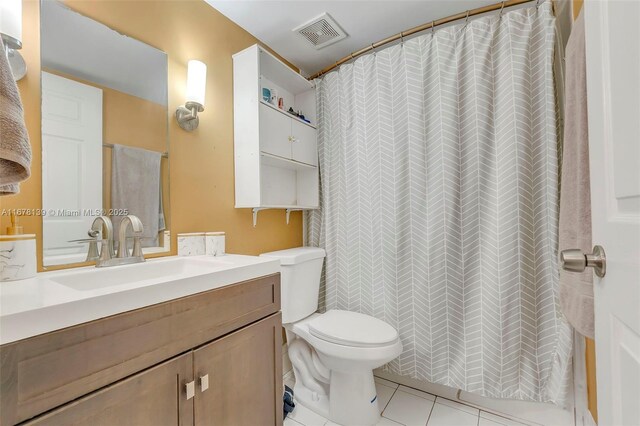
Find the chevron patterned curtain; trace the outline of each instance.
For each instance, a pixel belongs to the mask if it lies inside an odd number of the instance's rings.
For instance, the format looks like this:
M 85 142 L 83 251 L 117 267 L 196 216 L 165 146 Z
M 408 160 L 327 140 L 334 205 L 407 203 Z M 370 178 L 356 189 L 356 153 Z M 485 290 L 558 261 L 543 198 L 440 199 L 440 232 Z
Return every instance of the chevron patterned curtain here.
M 492 397 L 563 403 L 571 369 L 571 329 L 559 311 L 557 250 L 558 198 L 558 137 L 553 70 L 554 19 L 549 2 L 539 6 L 478 19 L 461 25 L 441 29 L 363 57 L 317 80 L 321 182 L 321 209 L 308 214 L 308 243 L 327 249 L 320 306 L 362 312 L 387 321 L 399 330 L 405 351 L 387 366 L 392 372 Z

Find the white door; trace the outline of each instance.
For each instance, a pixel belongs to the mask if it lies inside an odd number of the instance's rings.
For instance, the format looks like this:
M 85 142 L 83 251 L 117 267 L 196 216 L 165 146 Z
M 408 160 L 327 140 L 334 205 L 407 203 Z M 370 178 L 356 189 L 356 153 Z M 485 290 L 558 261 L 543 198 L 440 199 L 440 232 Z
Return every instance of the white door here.
M 291 123 L 292 119 L 288 117 L 283 113 L 261 103 L 260 102 L 259 131 L 260 147 L 261 151 L 270 154 L 289 159 L 291 158 L 291 144 L 290 140 L 291 132 Z
M 318 155 L 315 129 L 305 124 L 292 119 L 292 159 L 301 162 L 312 165 L 317 166 L 318 162 Z
M 596 327 L 598 422 L 600 426 L 623 425 L 640 425 L 640 24 L 640 1 L 592 0 L 585 2 L 588 103 L 593 242 L 603 247 L 606 252 L 606 274 L 604 278 L 594 277 Z
M 51 74 L 42 72 L 42 185 L 43 209 L 48 213 L 43 218 L 43 244 L 45 265 L 83 260 L 87 252 L 87 244 L 77 244 L 69 240 L 88 238 L 87 233 L 94 219 L 85 210 L 102 209 L 102 90 Z

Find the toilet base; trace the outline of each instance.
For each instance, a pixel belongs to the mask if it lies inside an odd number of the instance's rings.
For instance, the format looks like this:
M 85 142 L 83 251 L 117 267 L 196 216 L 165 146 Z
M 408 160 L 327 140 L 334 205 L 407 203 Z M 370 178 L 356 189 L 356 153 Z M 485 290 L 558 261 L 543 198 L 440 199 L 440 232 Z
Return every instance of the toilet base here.
M 294 389 L 296 401 L 304 406 L 337 424 L 348 426 L 352 425 L 369 426 L 377 424 L 381 418 L 380 413 L 373 374 L 360 373 L 356 374 L 343 373 L 332 371 L 329 396 L 319 394 L 310 390 L 300 383 L 296 382 Z
M 315 351 L 303 340 L 299 338 L 294 338 L 289 341 L 289 353 L 296 380 L 294 391 L 296 400 L 304 406 L 338 424 L 366 426 L 378 424 L 380 417 L 376 389 L 372 371 L 362 371 L 351 373 L 332 370 L 327 372 L 331 376 L 322 378 L 323 373 L 318 370 L 318 364 L 313 362 Z M 329 382 L 328 386 L 320 380 Z
M 380 413 L 374 379 L 372 372 L 351 374 L 337 371 L 331 371 L 329 410 L 329 419 L 334 422 L 343 425 L 360 425 L 365 426 L 374 425 L 378 423 L 380 419 Z

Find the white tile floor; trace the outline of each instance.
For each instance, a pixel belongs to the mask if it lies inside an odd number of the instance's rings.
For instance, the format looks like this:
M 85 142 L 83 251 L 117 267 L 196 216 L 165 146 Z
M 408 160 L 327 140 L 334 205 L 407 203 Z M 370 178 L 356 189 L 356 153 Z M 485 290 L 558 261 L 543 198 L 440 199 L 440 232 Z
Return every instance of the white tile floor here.
M 375 377 L 379 406 L 382 411 L 382 417 L 379 426 L 396 426 L 400 425 L 409 426 L 521 426 L 522 424 L 509 419 L 485 412 L 473 407 L 436 396 L 386 380 Z M 297 404 L 295 409 L 284 421 L 284 426 L 337 426 L 336 424 L 313 412 L 300 404 Z M 292 387 L 291 378 L 285 383 Z

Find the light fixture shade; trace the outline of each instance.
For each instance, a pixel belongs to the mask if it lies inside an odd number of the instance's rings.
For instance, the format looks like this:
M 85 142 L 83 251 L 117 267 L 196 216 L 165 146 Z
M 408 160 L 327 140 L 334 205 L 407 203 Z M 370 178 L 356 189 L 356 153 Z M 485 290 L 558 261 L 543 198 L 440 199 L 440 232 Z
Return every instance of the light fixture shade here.
M 19 49 L 22 45 L 22 0 L 0 0 L 0 33 L 8 46 L 13 49 Z
M 186 93 L 186 102 L 194 102 L 204 106 L 205 102 L 206 74 L 207 67 L 203 62 L 196 60 L 190 60 L 188 63 L 187 88 Z

